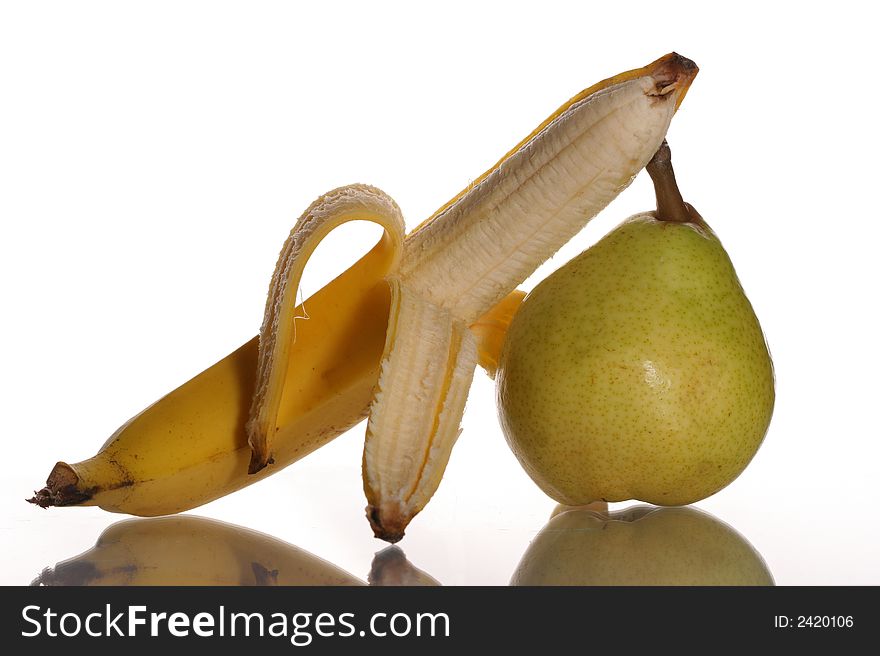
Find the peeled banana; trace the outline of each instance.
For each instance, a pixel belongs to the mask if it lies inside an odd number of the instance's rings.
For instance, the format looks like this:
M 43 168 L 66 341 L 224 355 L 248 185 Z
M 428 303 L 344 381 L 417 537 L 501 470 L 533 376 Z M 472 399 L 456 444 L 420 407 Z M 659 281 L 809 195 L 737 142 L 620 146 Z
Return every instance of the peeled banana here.
M 456 439 L 474 368 L 479 361 L 492 373 L 504 330 L 523 295 L 514 289 L 632 181 L 661 144 L 673 115 L 698 71 L 692 62 L 672 52 L 645 67 L 607 79 L 573 97 L 482 176 L 404 238 L 403 218 L 395 202 L 379 190 L 362 184 L 340 188 L 316 200 L 299 219 L 283 249 L 273 276 L 260 336 L 122 425 L 94 458 L 71 465 L 59 462 L 32 501 L 41 505 L 99 505 L 105 509 L 143 515 L 167 514 L 191 508 L 238 489 L 302 457 L 369 415 L 363 461 L 368 518 L 377 537 L 395 542 L 437 489 Z M 302 269 L 318 242 L 333 228 L 348 220 L 372 220 L 384 228 L 383 238 L 361 260 L 301 305 L 294 305 Z
M 663 139 L 673 115 L 698 70 L 691 61 L 672 53 L 644 68 L 611 78 L 579 94 L 554 114 L 477 181 L 420 226 L 407 239 L 399 269 L 391 276 L 392 306 L 379 378 L 367 426 L 364 455 L 364 486 L 369 504 L 367 514 L 376 536 L 393 543 L 401 539 L 409 522 L 425 505 L 438 487 L 456 439 L 478 353 L 469 325 L 508 294 L 624 189 L 647 163 Z

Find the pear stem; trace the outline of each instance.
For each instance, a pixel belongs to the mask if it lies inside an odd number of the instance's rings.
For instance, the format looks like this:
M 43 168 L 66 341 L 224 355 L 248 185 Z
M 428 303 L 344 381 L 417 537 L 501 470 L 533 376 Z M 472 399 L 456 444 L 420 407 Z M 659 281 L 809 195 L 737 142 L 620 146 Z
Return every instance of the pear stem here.
M 671 151 L 665 139 L 659 148 L 647 165 L 646 168 L 654 184 L 657 205 L 656 218 L 661 221 L 687 223 L 693 221 L 690 207 L 683 199 L 677 185 L 671 159 Z

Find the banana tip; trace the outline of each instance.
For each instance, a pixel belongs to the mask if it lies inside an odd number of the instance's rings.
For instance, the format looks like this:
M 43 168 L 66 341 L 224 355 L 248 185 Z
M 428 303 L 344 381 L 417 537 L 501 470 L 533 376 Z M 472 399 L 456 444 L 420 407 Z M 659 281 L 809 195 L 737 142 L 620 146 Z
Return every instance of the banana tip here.
M 675 52 L 671 52 L 653 63 L 650 67 L 650 72 L 655 84 L 654 88 L 648 94 L 660 98 L 669 97 L 672 92 L 677 91 L 676 98 L 676 110 L 681 103 L 689 88 L 699 71 L 698 67 L 694 61 Z
M 33 497 L 26 501 L 43 508 L 77 505 L 89 500 L 92 496 L 91 491 L 80 489 L 78 476 L 71 466 L 63 462 L 58 462 L 51 471 L 46 483 L 45 487 L 35 492 Z
M 366 511 L 367 517 L 376 538 L 383 540 L 392 544 L 399 542 L 405 536 L 405 530 L 411 519 L 403 513 L 398 505 L 388 505 L 378 506 L 368 505 Z

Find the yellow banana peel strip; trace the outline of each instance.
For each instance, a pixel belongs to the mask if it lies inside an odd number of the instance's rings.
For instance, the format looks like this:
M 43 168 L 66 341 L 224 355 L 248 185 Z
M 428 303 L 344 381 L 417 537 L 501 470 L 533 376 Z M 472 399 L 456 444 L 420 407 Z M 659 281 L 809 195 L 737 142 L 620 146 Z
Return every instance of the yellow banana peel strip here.
M 520 290 L 514 290 L 504 298 L 488 312 L 471 325 L 470 329 L 477 341 L 479 363 L 485 370 L 488 376 L 494 380 L 497 371 L 501 349 L 510 324 L 526 294 Z
M 256 390 L 253 396 L 247 430 L 252 451 L 249 473 L 256 473 L 270 462 L 270 437 L 275 433 L 292 347 L 296 342 L 296 318 L 303 318 L 295 304 L 296 296 L 305 266 L 312 252 L 330 231 L 348 221 L 359 220 L 375 222 L 385 230 L 378 246 L 385 257 L 379 266 L 375 266 L 370 272 L 377 283 L 396 268 L 401 254 L 405 229 L 402 215 L 396 203 L 382 191 L 366 185 L 352 185 L 337 189 L 316 200 L 297 222 L 283 248 L 272 279 L 261 331 Z

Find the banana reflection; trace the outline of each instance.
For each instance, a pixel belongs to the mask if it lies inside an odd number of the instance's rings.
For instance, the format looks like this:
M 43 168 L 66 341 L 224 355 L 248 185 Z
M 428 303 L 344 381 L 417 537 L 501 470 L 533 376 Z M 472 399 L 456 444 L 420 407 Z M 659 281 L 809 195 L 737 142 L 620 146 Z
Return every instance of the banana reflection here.
M 219 521 L 191 516 L 176 516 L 151 519 L 125 520 L 112 525 L 103 532 L 92 549 L 44 570 L 31 585 L 72 585 L 93 586 L 112 585 L 135 586 L 164 585 L 316 586 L 325 585 L 358 586 L 364 582 L 332 564 L 297 547 L 265 534 Z
M 393 545 L 375 554 L 368 578 L 370 586 L 440 586 L 440 582 L 422 570 L 417 568 L 409 562 L 404 553 L 398 546 Z
M 510 585 L 690 585 L 695 586 L 774 585 L 773 577 L 759 553 L 737 532 L 710 514 L 688 507 L 660 508 L 649 506 L 634 506 L 616 513 L 588 508 L 576 508 L 556 513 L 529 546 L 512 577 Z

